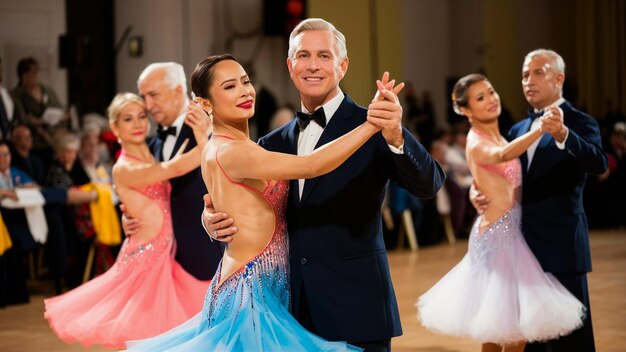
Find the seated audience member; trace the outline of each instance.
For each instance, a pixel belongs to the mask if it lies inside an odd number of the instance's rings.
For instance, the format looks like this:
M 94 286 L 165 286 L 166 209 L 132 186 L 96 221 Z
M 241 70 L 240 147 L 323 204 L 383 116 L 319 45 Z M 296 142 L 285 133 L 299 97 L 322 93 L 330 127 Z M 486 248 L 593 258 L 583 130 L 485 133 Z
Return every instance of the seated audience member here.
M 28 302 L 28 293 L 26 287 L 27 270 L 24 259 L 26 255 L 40 249 L 41 245 L 35 241 L 29 226 L 24 209 L 0 207 L 0 211 L 12 241 L 12 247 L 5 260 L 5 265 L 10 266 L 9 279 L 12 288 L 8 300 L 9 304 Z M 93 192 L 85 192 L 78 190 L 69 190 L 61 188 L 38 188 L 45 201 L 45 218 L 48 229 L 48 236 L 45 246 L 57 247 L 58 238 L 63 238 L 63 229 L 59 229 L 54 225 L 60 222 L 58 213 L 53 209 L 60 204 L 78 204 L 92 201 L 97 195 Z M 0 196 L 18 200 L 16 190 L 25 187 L 40 187 L 27 173 L 11 165 L 12 157 L 10 150 L 6 142 L 0 140 Z M 54 251 L 49 251 L 56 262 L 61 262 L 64 258 L 64 250 L 56 255 Z M 58 271 L 56 266 L 49 267 L 53 278 Z M 39 264 L 32 261 L 31 264 L 35 265 Z M 38 255 L 32 258 L 37 259 Z
M 99 134 L 94 131 L 84 132 L 80 139 L 80 149 L 78 153 L 78 159 L 72 170 L 72 177 L 75 185 L 82 185 L 91 182 L 112 185 L 112 179 L 110 173 L 110 167 L 101 161 L 102 155 L 100 145 Z
M 13 130 L 11 134 L 11 153 L 12 157 L 11 161 L 11 165 L 27 173 L 36 183 L 41 184 L 43 183 L 45 176 L 45 168 L 43 160 L 38 156 L 32 153 L 32 135 L 30 129 L 25 125 L 18 125 Z
M 111 150 L 112 149 L 108 142 L 109 134 L 113 136 L 113 143 L 118 144 L 115 137 L 110 130 L 110 126 L 106 117 L 96 113 L 90 113 L 83 116 L 82 130 L 82 134 L 88 134 L 97 136 L 98 140 L 98 148 L 99 152 L 98 161 L 106 168 L 108 173 L 111 174 L 111 170 L 113 161 Z
M 71 175 L 74 186 L 81 186 L 81 189 L 91 189 L 96 187 L 100 192 L 107 192 L 112 195 L 112 205 L 118 204 L 119 200 L 113 191 L 112 186 L 112 178 L 107 168 L 100 160 L 102 156 L 100 146 L 99 134 L 97 129 L 87 128 L 87 131 L 82 134 L 80 141 L 80 149 L 78 153 L 78 158 L 71 170 Z M 112 242 L 100 237 L 93 223 L 91 209 L 91 204 L 84 203 L 74 206 L 74 219 L 78 234 L 78 238 L 91 239 L 96 235 L 96 240 L 92 240 L 94 247 L 92 250 L 95 254 L 95 263 L 92 269 L 93 276 L 97 276 L 103 273 L 111 267 L 115 260 L 113 254 L 109 245 L 114 246 L 114 251 L 117 252 L 121 239 L 118 234 L 119 241 Z M 119 228 L 119 224 L 118 220 L 121 216 L 121 213 L 112 220 L 116 222 L 114 227 Z
M 33 133 L 33 149 L 34 153 L 40 155 L 47 166 L 52 158 L 52 136 L 55 128 L 67 125 L 69 120 L 68 115 L 61 110 L 56 110 L 57 114 L 63 114 L 60 120 L 54 126 L 44 121 L 44 114 L 49 108 L 64 109 L 54 90 L 40 82 L 39 77 L 39 63 L 32 57 L 27 57 L 22 59 L 18 63 L 17 71 L 18 77 L 18 84 L 11 92 L 16 108 L 19 112 L 21 119 L 20 123 L 25 124 L 30 128 Z
M 65 277 L 67 288 L 72 288 L 81 284 L 88 253 L 93 239 L 93 232 L 90 237 L 85 237 L 85 232 L 81 233 L 76 225 L 76 213 L 80 205 L 58 205 L 54 207 L 54 211 L 58 212 L 62 220 L 57 225 L 59 235 L 54 249 L 47 251 L 50 264 L 58 269 L 59 275 Z M 75 165 L 80 144 L 78 137 L 71 133 L 66 132 L 57 134 L 55 146 L 55 158 L 46 175 L 45 185 L 69 190 L 75 187 L 71 172 Z M 58 254 L 55 259 L 49 256 Z M 61 253 L 65 253 L 64 257 Z
M 8 220 L 5 226 L 9 234 L 12 245 L 2 255 L 2 262 L 0 268 L 0 278 L 3 280 L 0 283 L 0 306 L 30 302 L 27 287 L 27 269 L 24 263 L 24 257 L 30 251 L 37 247 L 29 231 L 24 212 L 22 209 L 7 209 L 0 207 L 0 214 L 5 225 L 4 219 Z M 5 198 L 18 199 L 14 191 L 14 187 L 19 185 L 20 180 L 29 180 L 23 178 L 19 170 L 10 167 L 11 155 L 8 146 L 5 141 L 0 141 L 0 198 Z

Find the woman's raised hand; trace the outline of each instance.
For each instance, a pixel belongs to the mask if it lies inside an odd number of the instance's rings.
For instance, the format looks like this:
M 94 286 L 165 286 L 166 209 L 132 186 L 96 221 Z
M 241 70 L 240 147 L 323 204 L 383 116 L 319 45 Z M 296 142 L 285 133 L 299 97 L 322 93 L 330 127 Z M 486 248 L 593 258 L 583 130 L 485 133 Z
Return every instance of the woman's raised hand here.
M 395 84 L 395 80 L 389 81 L 389 73 L 385 71 L 381 80 L 377 80 L 377 92 L 374 98 L 368 107 L 367 121 L 382 130 L 382 134 L 388 144 L 396 148 L 401 148 L 404 142 L 402 124 L 402 108 L 397 95 L 404 87 L 404 83 Z
M 397 95 L 401 92 L 405 85 L 403 82 L 402 82 L 395 86 L 395 78 L 389 81 L 390 75 L 386 70 L 381 79 L 376 81 L 377 85 L 377 91 L 372 101 L 372 102 L 385 100 L 386 99 L 392 98 L 391 102 L 399 102 Z M 382 93 L 386 90 L 391 91 L 395 96 L 395 98 L 390 96 L 391 95 L 386 96 Z
M 192 102 L 188 106 L 185 121 L 186 124 L 192 128 L 197 144 L 202 148 L 207 144 L 209 135 L 212 130 L 212 124 L 210 119 L 206 112 L 198 105 Z

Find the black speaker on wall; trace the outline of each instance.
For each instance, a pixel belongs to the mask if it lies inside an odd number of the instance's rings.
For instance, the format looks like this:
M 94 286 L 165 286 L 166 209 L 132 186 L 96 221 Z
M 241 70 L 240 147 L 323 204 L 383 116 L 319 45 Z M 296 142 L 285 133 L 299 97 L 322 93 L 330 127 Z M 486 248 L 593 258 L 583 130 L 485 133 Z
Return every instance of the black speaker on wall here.
M 263 3 L 263 27 L 265 35 L 274 36 L 288 36 L 297 24 L 306 18 L 306 0 L 264 0 Z

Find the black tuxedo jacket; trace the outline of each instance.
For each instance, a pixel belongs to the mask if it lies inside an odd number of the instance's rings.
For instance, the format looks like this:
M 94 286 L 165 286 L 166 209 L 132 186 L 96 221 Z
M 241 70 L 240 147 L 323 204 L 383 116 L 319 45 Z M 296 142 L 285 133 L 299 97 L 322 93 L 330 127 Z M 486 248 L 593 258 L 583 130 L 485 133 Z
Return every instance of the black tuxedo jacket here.
M 208 280 L 212 278 L 222 257 L 223 249 L 219 242 L 211 242 L 201 223 L 201 215 L 204 208 L 203 195 L 207 193 L 201 174 L 200 167 L 184 175 L 171 179 L 171 213 L 174 233 L 176 240 L 176 259 L 186 271 L 201 280 Z M 186 151 L 190 150 L 197 145 L 191 128 L 184 124 L 176 140 L 172 155 L 176 153 L 185 139 L 189 140 Z M 157 137 L 153 137 L 149 142 L 149 147 L 159 162 L 162 157 L 162 141 Z
M 555 273 L 585 273 L 592 270 L 589 244 L 587 220 L 583 207 L 583 191 L 587 174 L 600 174 L 607 169 L 607 159 L 602 150 L 598 124 L 592 117 L 572 107 L 568 101 L 559 106 L 563 110 L 564 124 L 570 129 L 564 150 L 558 149 L 552 136 L 547 133 L 541 138 L 528 169 L 528 158 L 526 152 L 520 156 L 523 173 L 522 208 L 522 230 L 528 244 L 545 271 Z M 509 133 L 511 140 L 529 131 L 532 121 L 529 117 L 513 125 Z
M 299 197 L 298 180 L 290 181 L 288 216 L 288 227 L 290 239 L 290 253 L 292 313 L 298 320 L 301 294 L 304 289 L 316 333 L 329 340 L 360 342 L 388 339 L 402 334 L 397 304 L 390 276 L 387 256 L 382 234 L 381 207 L 388 180 L 394 180 L 417 196 L 433 197 L 442 185 L 446 176 L 424 147 L 404 128 L 404 155 L 397 155 L 392 152 L 380 132 L 375 135 L 342 165 L 328 174 L 306 181 L 301 199 Z M 357 106 L 347 95 L 322 134 L 316 148 L 329 142 L 352 130 L 366 120 L 366 109 Z M 292 122 L 260 139 L 259 144 L 268 150 L 296 154 L 299 129 L 296 122 Z

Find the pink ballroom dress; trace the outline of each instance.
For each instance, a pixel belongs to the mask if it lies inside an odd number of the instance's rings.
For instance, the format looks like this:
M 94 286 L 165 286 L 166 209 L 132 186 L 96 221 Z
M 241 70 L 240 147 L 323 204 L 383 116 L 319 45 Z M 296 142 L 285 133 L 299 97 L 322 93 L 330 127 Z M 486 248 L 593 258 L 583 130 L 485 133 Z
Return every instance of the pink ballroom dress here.
M 163 225 L 159 233 L 149 243 L 135 243 L 131 237 L 126 239 L 114 265 L 102 275 L 64 294 L 45 300 L 45 316 L 56 335 L 62 340 L 68 343 L 78 342 L 87 347 L 97 344 L 108 347 L 125 348 L 125 341 L 147 338 L 160 334 L 184 322 L 202 310 L 204 296 L 211 281 L 199 281 L 184 270 L 174 259 L 175 245 L 170 208 L 170 194 L 171 186 L 167 180 L 135 190 L 158 204 L 162 212 Z M 126 157 L 138 159 L 126 154 Z
M 418 318 L 423 326 L 433 331 L 448 335 L 469 337 L 484 343 L 488 342 L 502 344 L 521 341 L 544 341 L 566 335 L 581 326 L 586 310 L 583 304 L 574 296 L 551 274 L 544 271 L 528 246 L 521 231 L 521 168 L 519 158 L 507 162 L 502 170 L 490 164 L 481 166 L 506 178 L 516 190 L 516 204 L 480 234 L 481 215 L 476 219 L 469 237 L 468 251 L 462 260 L 438 282 L 417 300 Z M 472 128 L 469 138 L 476 138 L 489 142 L 488 138 Z

